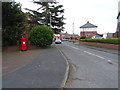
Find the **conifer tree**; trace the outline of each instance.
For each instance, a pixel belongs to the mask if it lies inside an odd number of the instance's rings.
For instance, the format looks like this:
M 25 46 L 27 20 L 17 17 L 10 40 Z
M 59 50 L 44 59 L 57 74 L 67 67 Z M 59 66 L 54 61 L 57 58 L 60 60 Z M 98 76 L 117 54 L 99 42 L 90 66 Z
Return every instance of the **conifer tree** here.
M 64 23 L 64 18 L 65 20 L 63 13 L 64 15 L 64 12 L 63 5 L 57 5 L 57 2 L 42 2 L 34 1 L 32 2 L 41 6 L 36 10 L 31 10 L 27 8 L 25 9 L 29 11 L 31 13 L 29 13 L 33 20 L 32 23 L 35 23 L 37 26 L 37 24 L 41 25 L 45 25 L 49 26 L 53 29 L 54 33 L 61 33 L 59 32 L 63 31 L 64 27 L 62 26 L 66 23 Z

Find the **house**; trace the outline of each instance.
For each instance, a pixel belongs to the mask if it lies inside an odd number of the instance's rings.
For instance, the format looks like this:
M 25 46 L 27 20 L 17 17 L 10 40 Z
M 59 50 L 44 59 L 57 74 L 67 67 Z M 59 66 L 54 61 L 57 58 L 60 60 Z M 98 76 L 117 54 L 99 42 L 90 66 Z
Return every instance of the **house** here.
M 114 33 L 107 33 L 107 37 L 105 38 L 114 38 Z
M 91 38 L 93 36 L 97 35 L 97 31 L 85 31 L 83 32 L 84 31 L 80 32 L 80 36 L 85 36 L 89 38 Z
M 97 28 L 98 26 L 91 24 L 88 20 L 88 22 L 80 27 L 81 31 L 80 30 L 80 35 L 81 37 L 84 36 L 88 38 L 90 38 L 95 35 L 97 35 Z
M 66 33 L 54 34 L 54 38 L 60 38 L 61 40 L 64 39 L 70 39 L 71 37 L 75 38 L 79 38 L 79 35 L 77 34 L 70 34 L 66 32 Z

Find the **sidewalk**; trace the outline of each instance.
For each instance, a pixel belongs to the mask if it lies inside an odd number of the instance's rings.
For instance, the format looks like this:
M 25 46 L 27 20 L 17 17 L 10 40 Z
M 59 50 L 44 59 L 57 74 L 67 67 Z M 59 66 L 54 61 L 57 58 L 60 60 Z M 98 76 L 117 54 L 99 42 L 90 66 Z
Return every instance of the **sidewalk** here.
M 33 49 L 35 50 L 29 50 L 25 51 L 21 52 L 23 51 L 18 51 L 4 52 L 2 54 L 2 75 L 5 75 L 11 72 L 13 72 L 23 67 L 28 64 L 36 58 L 40 53 L 44 51 L 43 49 L 35 49 L 37 50 Z
M 67 66 L 66 62 L 61 54 L 55 46 L 51 46 L 53 47 L 51 48 L 46 49 L 41 52 L 33 52 L 37 54 L 35 57 L 37 58 L 33 58 L 25 64 L 20 68 L 20 67 L 16 69 L 11 72 L 7 73 L 3 73 L 5 74 L 3 77 L 3 88 L 58 88 L 62 87 L 64 79 L 65 79 L 65 75 L 67 67 Z M 31 57 L 32 55 L 34 56 L 32 52 L 30 57 L 30 55 L 25 57 L 19 56 L 21 55 L 16 56 L 18 59 L 18 56 L 20 61 L 20 58 L 22 62 L 23 58 Z M 14 58 L 9 58 L 8 56 L 8 59 L 12 59 Z M 5 67 L 4 65 L 3 69 L 3 71 Z M 12 62 L 13 64 L 15 63 L 13 62 Z M 6 58 L 5 55 L 4 57 Z M 23 53 L 25 53 L 24 51 Z M 14 53 L 15 55 L 15 52 Z

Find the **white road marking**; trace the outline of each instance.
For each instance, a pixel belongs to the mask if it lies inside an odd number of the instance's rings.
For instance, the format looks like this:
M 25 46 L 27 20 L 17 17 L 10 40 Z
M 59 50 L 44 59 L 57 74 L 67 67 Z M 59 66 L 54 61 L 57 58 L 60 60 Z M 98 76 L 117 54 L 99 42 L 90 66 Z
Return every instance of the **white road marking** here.
M 91 53 L 87 51 L 84 51 L 84 52 L 94 56 L 96 56 L 102 59 L 106 59 L 104 57 Z
M 108 63 L 113 64 L 111 60 L 107 60 Z
M 107 60 L 103 57 L 89 52 L 88 51 L 84 51 L 84 52 L 89 54 L 100 58 L 105 60 L 106 61 L 111 64 L 112 64 L 114 63 L 110 60 Z
M 103 57 L 89 52 L 87 51 L 82 51 L 84 52 L 97 57 L 103 59 L 107 61 L 108 63 L 112 64 L 114 63 L 110 60 L 107 60 Z M 80 49 L 73 46 L 71 46 L 67 44 L 66 45 L 77 50 L 81 50 Z
M 75 49 L 79 50 L 80 49 L 72 46 L 69 46 Z
M 73 46 L 71 46 L 67 44 L 66 45 L 68 46 L 75 49 L 79 50 L 80 49 Z

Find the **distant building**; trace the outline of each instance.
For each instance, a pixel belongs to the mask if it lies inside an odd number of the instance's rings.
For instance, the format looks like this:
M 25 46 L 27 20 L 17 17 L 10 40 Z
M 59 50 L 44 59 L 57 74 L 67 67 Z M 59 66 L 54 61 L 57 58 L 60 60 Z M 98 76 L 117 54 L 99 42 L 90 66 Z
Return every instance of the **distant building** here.
M 117 29 L 114 35 L 115 38 L 119 38 L 118 37 L 120 38 L 120 0 L 118 3 L 118 10 L 117 23 Z
M 88 22 L 80 27 L 81 31 L 80 32 L 80 36 L 86 36 L 87 38 L 91 38 L 92 36 L 97 35 L 97 27 L 99 27 L 90 23 L 89 24 L 89 20 Z
M 60 34 L 54 34 L 54 38 L 60 38 Z
M 114 33 L 107 33 L 107 37 L 105 38 L 114 38 Z
M 70 34 L 66 32 L 66 33 L 54 34 L 54 38 L 66 39 L 70 39 L 71 37 L 78 38 L 79 38 L 79 35 L 77 34 Z

